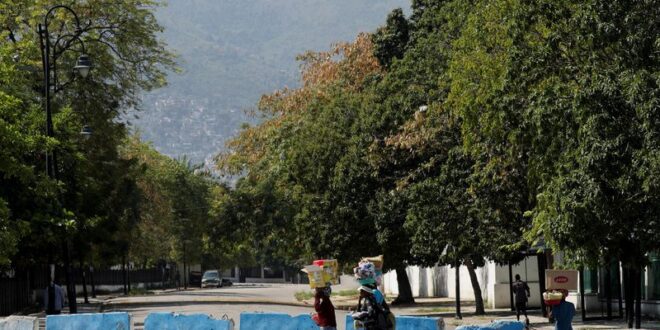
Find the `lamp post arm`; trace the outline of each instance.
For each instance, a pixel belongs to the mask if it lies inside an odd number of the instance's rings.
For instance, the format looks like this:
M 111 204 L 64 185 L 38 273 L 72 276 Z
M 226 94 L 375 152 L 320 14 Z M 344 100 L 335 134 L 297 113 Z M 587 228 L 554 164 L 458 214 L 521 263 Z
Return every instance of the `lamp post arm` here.
M 54 137 L 54 133 L 52 120 L 51 99 L 51 86 L 56 85 L 51 83 L 52 78 L 56 83 L 57 79 L 56 69 L 57 49 L 53 49 L 53 53 L 51 54 L 51 43 L 50 36 L 48 31 L 49 19 L 56 9 L 63 9 L 72 14 L 75 19 L 76 30 L 72 37 L 65 44 L 62 51 L 60 53 L 65 51 L 74 40 L 79 40 L 79 37 L 82 32 L 79 19 L 76 13 L 69 7 L 62 5 L 57 5 L 50 8 L 44 18 L 44 24 L 38 26 L 42 55 L 42 60 L 44 75 L 44 93 L 46 116 L 47 137 Z M 67 287 L 70 313 L 77 313 L 77 308 L 75 286 L 72 276 L 70 266 L 69 245 L 69 238 L 64 236 L 63 243 L 65 270 L 65 275 Z M 54 150 L 50 152 L 46 151 L 46 164 L 48 176 L 55 180 L 58 172 L 57 167 L 56 153 Z M 56 48 L 66 35 L 60 36 L 54 46 Z M 51 55 L 53 60 L 52 67 L 54 73 L 52 77 L 50 72 L 51 68 Z
M 76 33 L 77 34 L 68 34 L 60 37 L 53 45 L 55 47 L 60 48 L 53 51 L 53 57 L 55 61 L 60 58 L 62 54 L 69 50 L 71 46 L 74 42 L 78 42 L 80 44 L 82 53 L 86 55 L 86 49 L 84 41 L 80 38 L 80 34 Z M 65 41 L 63 45 L 59 47 L 57 47 L 62 40 L 65 40 L 65 38 L 70 38 Z
M 76 80 L 76 75 L 70 72 L 68 80 L 62 83 L 59 81 L 59 77 L 54 77 L 55 80 L 52 85 L 53 87 L 53 94 L 56 94 L 60 92 L 65 89 L 65 88 Z M 68 51 L 73 50 L 70 48 L 64 48 L 59 52 L 54 52 L 53 57 L 53 62 L 52 68 L 55 73 L 55 64 L 58 58 L 63 54 Z M 86 54 L 85 49 L 84 43 L 81 38 L 77 38 L 81 46 L 82 54 Z
M 49 17 L 53 14 L 55 10 L 60 9 L 64 9 L 66 10 L 74 16 L 75 22 L 76 24 L 77 34 L 79 34 L 82 32 L 80 24 L 80 21 L 76 13 L 69 7 L 65 5 L 58 5 L 51 7 L 47 13 L 44 19 L 44 25 L 47 30 L 48 26 Z

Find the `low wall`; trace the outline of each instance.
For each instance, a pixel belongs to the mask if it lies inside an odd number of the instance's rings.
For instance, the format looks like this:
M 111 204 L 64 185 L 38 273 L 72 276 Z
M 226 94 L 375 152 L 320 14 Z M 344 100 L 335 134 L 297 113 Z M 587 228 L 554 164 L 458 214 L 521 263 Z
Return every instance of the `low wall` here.
M 229 320 L 220 320 L 211 318 L 209 315 L 203 314 L 184 315 L 172 313 L 150 313 L 145 320 L 144 327 L 145 330 L 168 330 L 191 329 L 220 330 L 233 330 L 233 322 Z
M 275 313 L 240 313 L 240 329 L 259 330 L 270 330 L 274 329 L 283 330 L 318 330 L 319 328 L 309 315 L 301 315 L 293 317 L 287 314 Z
M 457 330 L 523 330 L 525 327 L 523 323 L 518 321 L 500 320 L 488 324 L 482 325 L 470 325 L 460 326 L 455 329 Z
M 46 319 L 46 330 L 131 330 L 131 325 L 129 313 L 121 312 L 116 313 L 75 314 L 67 315 L 49 315 Z
M 423 317 L 401 316 L 396 316 L 396 330 L 444 330 L 444 320 L 439 317 Z M 345 324 L 346 326 L 346 330 L 355 330 L 354 325 L 354 321 L 350 314 L 346 316 Z
M 39 325 L 37 317 L 18 316 L 13 315 L 6 318 L 0 320 L 0 330 L 39 330 Z

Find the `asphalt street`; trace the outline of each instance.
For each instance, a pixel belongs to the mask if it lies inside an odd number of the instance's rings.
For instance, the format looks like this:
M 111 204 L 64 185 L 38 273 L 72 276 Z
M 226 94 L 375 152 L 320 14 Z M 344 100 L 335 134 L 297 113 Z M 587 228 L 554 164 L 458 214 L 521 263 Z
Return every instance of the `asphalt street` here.
M 124 297 L 112 299 L 113 303 L 105 306 L 104 311 L 123 311 L 131 313 L 137 329 L 141 329 L 148 314 L 154 312 L 172 312 L 184 314 L 206 314 L 216 318 L 227 317 L 234 320 L 236 329 L 240 329 L 240 312 L 273 312 L 293 315 L 310 314 L 314 312 L 313 306 L 294 306 L 300 304 L 294 297 L 295 292 L 309 290 L 309 286 L 305 285 L 273 284 L 256 284 L 254 285 L 244 285 L 213 289 L 197 289 L 189 291 L 180 291 L 166 292 L 146 297 Z M 339 325 L 338 329 L 346 329 L 340 320 L 344 320 L 346 312 L 338 310 L 336 314 Z M 270 300 L 274 303 L 258 303 Z M 286 306 L 282 303 L 292 303 Z M 231 301 L 228 303 L 222 301 Z

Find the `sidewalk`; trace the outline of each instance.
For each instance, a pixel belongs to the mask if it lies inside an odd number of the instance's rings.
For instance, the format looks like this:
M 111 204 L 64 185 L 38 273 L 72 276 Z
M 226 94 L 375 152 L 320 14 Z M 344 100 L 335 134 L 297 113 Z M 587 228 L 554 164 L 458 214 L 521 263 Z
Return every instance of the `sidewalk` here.
M 453 314 L 446 314 L 436 315 L 445 318 L 446 329 L 450 330 L 462 325 L 472 325 L 487 324 L 496 320 L 516 320 L 515 313 L 508 310 L 502 312 L 487 310 L 486 315 L 480 316 L 476 316 L 472 314 L 464 314 L 463 319 L 459 320 L 455 319 Z M 583 322 L 577 315 L 572 322 L 573 329 L 627 329 L 627 325 L 620 320 L 616 320 L 608 321 L 604 320 Z M 538 314 L 529 315 L 530 325 L 530 329 L 547 330 L 555 330 L 554 324 L 549 323 L 547 318 L 543 317 L 540 313 Z M 642 329 L 660 329 L 660 321 L 645 320 L 642 324 Z
M 487 324 L 497 320 L 516 320 L 515 312 L 508 309 L 486 309 L 486 315 L 474 315 L 475 310 L 474 301 L 461 301 L 461 310 L 463 318 L 459 320 L 455 318 L 455 300 L 452 298 L 417 298 L 415 304 L 399 306 L 390 306 L 393 313 L 397 315 L 420 316 L 429 316 L 442 317 L 445 321 L 446 329 L 450 330 L 462 325 L 474 325 Z M 609 321 L 605 320 L 582 322 L 579 313 L 574 317 L 573 329 L 626 329 L 627 325 L 621 320 L 613 320 Z M 532 311 L 529 315 L 530 325 L 530 329 L 549 330 L 554 330 L 554 324 L 549 323 L 547 318 L 542 316 L 541 311 Z M 356 308 L 357 299 L 353 297 L 343 297 L 338 296 L 332 297 L 333 303 L 337 310 L 350 310 Z M 660 329 L 660 320 L 645 320 L 642 323 L 642 329 Z M 313 299 L 304 301 L 307 305 L 313 305 Z
M 452 298 L 440 297 L 442 298 L 416 298 L 414 304 L 392 305 L 390 300 L 388 299 L 391 309 L 402 310 L 406 311 L 408 313 L 424 315 L 437 313 L 452 312 L 455 310 L 455 300 Z M 336 310 L 348 310 L 355 309 L 358 301 L 358 295 L 353 296 L 332 296 L 331 298 Z M 469 308 L 474 305 L 474 301 L 462 301 L 460 306 Z M 309 299 L 302 301 L 306 305 L 313 306 L 314 299 Z

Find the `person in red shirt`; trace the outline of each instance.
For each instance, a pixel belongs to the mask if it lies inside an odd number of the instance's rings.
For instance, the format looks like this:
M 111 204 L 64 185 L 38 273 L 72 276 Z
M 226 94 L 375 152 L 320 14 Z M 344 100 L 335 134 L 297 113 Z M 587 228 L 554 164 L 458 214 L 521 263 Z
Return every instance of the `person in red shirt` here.
M 317 313 L 314 318 L 316 322 L 319 326 L 321 330 L 336 330 L 337 325 L 336 320 L 335 313 L 335 309 L 330 299 L 331 292 L 331 288 L 329 286 L 325 288 L 317 288 L 315 294 L 314 307 Z

